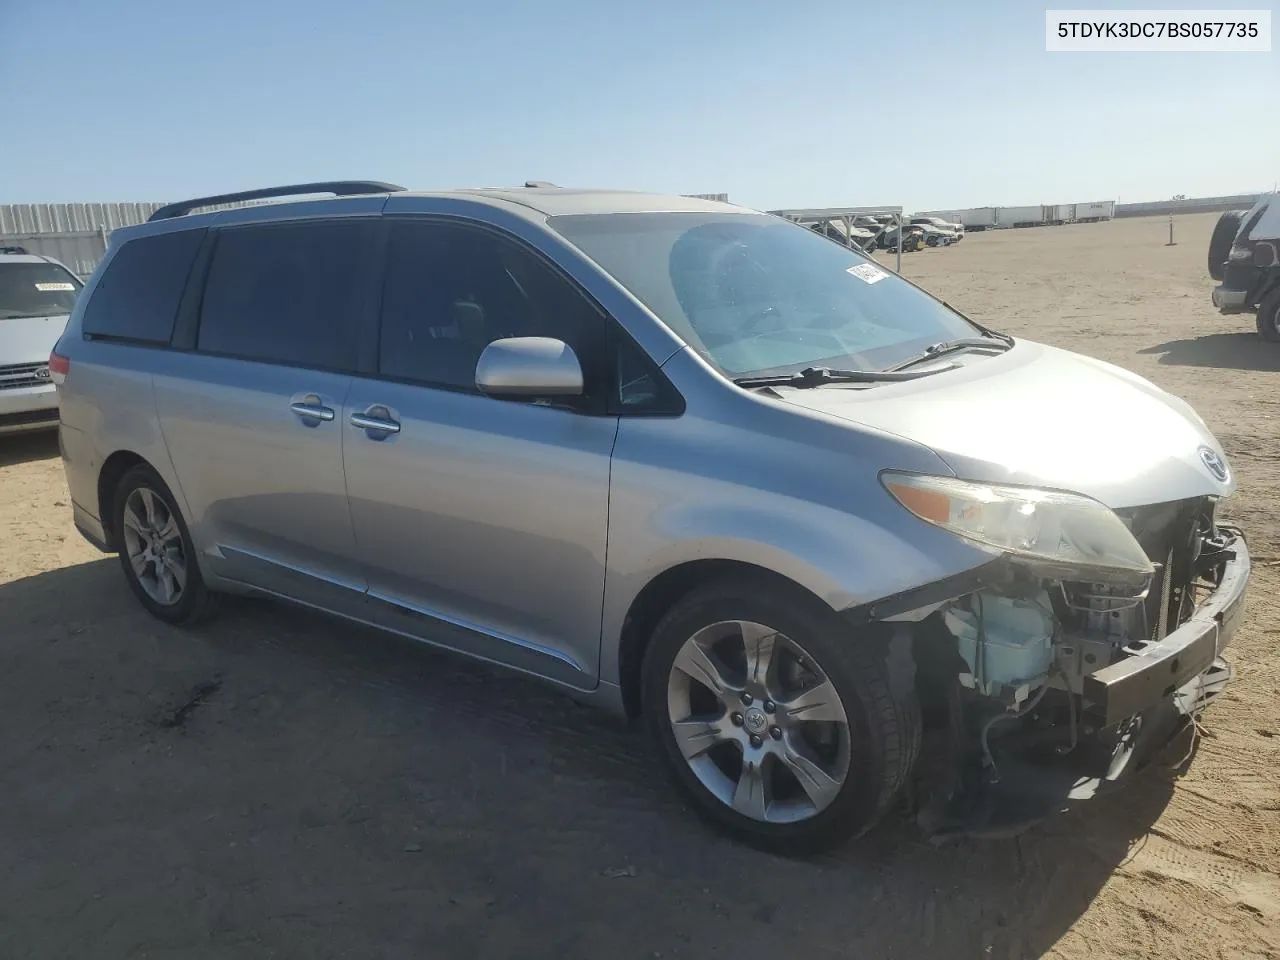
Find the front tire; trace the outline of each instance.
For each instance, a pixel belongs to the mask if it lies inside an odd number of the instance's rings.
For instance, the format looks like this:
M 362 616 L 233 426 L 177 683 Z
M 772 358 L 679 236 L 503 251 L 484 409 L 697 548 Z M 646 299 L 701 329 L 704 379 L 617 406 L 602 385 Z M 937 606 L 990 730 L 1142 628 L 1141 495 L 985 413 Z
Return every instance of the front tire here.
M 883 653 L 854 633 L 835 612 L 810 596 L 759 577 L 730 577 L 697 589 L 678 602 L 661 621 L 646 652 L 642 680 L 643 707 L 651 735 L 675 779 L 705 817 L 748 843 L 779 852 L 803 854 L 826 849 L 870 829 L 878 822 L 909 775 L 919 749 L 920 711 L 912 684 L 901 679 L 893 687 Z
M 210 615 L 216 607 L 217 595 L 208 589 L 201 576 L 188 529 L 172 494 L 160 476 L 150 466 L 140 465 L 128 471 L 117 486 L 112 517 L 121 565 L 130 588 L 145 608 L 158 619 L 173 624 L 192 625 Z
M 1280 286 L 1266 296 L 1260 304 L 1256 318 L 1256 325 L 1259 336 L 1270 342 L 1280 342 Z

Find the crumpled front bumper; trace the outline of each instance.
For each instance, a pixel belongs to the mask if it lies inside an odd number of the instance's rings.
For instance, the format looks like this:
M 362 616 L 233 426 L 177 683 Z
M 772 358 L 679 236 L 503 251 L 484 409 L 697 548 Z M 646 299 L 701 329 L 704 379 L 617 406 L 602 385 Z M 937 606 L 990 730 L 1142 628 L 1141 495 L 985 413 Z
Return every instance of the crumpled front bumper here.
M 1242 532 L 1230 529 L 1235 538 L 1216 589 L 1181 626 L 1131 657 L 1096 672 L 1084 682 L 1085 717 L 1095 733 L 1064 750 L 1061 729 L 1052 727 L 1024 736 L 1015 735 L 993 747 L 996 775 L 973 784 L 960 804 L 932 822 L 921 822 L 935 837 L 1016 835 L 1034 824 L 1086 800 L 1121 787 L 1132 775 L 1166 752 L 1207 704 L 1218 697 L 1234 678 L 1234 670 L 1221 656 L 1242 621 L 1252 562 Z
M 1201 604 L 1187 621 L 1158 642 L 1147 644 L 1138 654 L 1102 669 L 1084 679 L 1084 698 L 1097 713 L 1101 726 L 1109 727 L 1158 704 L 1176 693 L 1210 667 L 1230 642 L 1244 613 L 1245 598 L 1251 574 L 1251 560 L 1243 534 L 1232 529 L 1235 539 L 1230 548 L 1235 556 L 1226 562 L 1223 575 L 1215 591 Z

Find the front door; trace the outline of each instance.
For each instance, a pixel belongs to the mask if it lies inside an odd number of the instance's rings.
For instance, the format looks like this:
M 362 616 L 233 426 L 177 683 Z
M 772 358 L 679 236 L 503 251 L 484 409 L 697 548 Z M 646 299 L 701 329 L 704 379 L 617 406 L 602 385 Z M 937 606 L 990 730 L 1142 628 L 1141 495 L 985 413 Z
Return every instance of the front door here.
M 594 686 L 598 665 L 608 520 L 609 465 L 618 422 L 602 410 L 604 317 L 539 255 L 507 235 L 445 221 L 389 220 L 377 376 L 356 377 L 343 412 L 346 475 L 359 557 L 364 561 L 375 616 L 392 629 L 580 687 Z M 508 336 L 552 336 L 569 343 L 583 364 L 588 396 L 570 406 L 493 399 L 479 394 L 474 384 L 476 362 L 487 343 Z

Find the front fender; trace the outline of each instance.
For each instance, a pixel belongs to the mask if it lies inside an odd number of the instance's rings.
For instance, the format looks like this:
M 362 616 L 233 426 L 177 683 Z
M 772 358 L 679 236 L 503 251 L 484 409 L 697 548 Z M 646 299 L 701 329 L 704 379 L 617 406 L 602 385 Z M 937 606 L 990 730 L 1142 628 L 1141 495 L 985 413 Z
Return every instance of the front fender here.
M 763 568 L 795 582 L 836 610 L 865 604 L 989 564 L 996 554 L 923 522 L 898 505 L 881 486 L 873 469 L 884 450 L 858 449 L 856 458 L 845 452 L 810 452 L 805 458 L 773 457 L 761 463 L 761 449 L 781 441 L 758 433 L 751 437 L 758 468 L 749 472 L 736 469 L 733 453 L 703 446 L 695 457 L 654 457 L 655 445 L 670 445 L 672 433 L 685 428 L 671 422 L 639 424 L 629 437 L 625 421 L 615 451 L 611 483 L 609 544 L 602 625 L 601 680 L 620 683 L 618 650 L 624 622 L 634 601 L 654 578 L 684 563 L 712 560 L 731 561 Z M 727 440 L 728 448 L 742 448 L 739 437 Z M 891 443 L 887 440 L 871 440 L 871 448 Z M 669 469 L 654 464 L 673 463 Z

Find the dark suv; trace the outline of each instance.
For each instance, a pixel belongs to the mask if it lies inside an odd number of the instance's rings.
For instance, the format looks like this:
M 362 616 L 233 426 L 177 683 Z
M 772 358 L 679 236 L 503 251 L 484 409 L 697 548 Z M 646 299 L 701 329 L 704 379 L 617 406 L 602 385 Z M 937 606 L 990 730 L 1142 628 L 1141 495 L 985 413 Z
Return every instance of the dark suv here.
M 1208 257 L 1210 276 L 1221 283 L 1212 291 L 1212 303 L 1223 314 L 1255 312 L 1257 330 L 1262 339 L 1280 343 L 1280 201 L 1277 194 L 1263 195 L 1249 211 L 1229 211 L 1221 215 L 1211 238 Z

